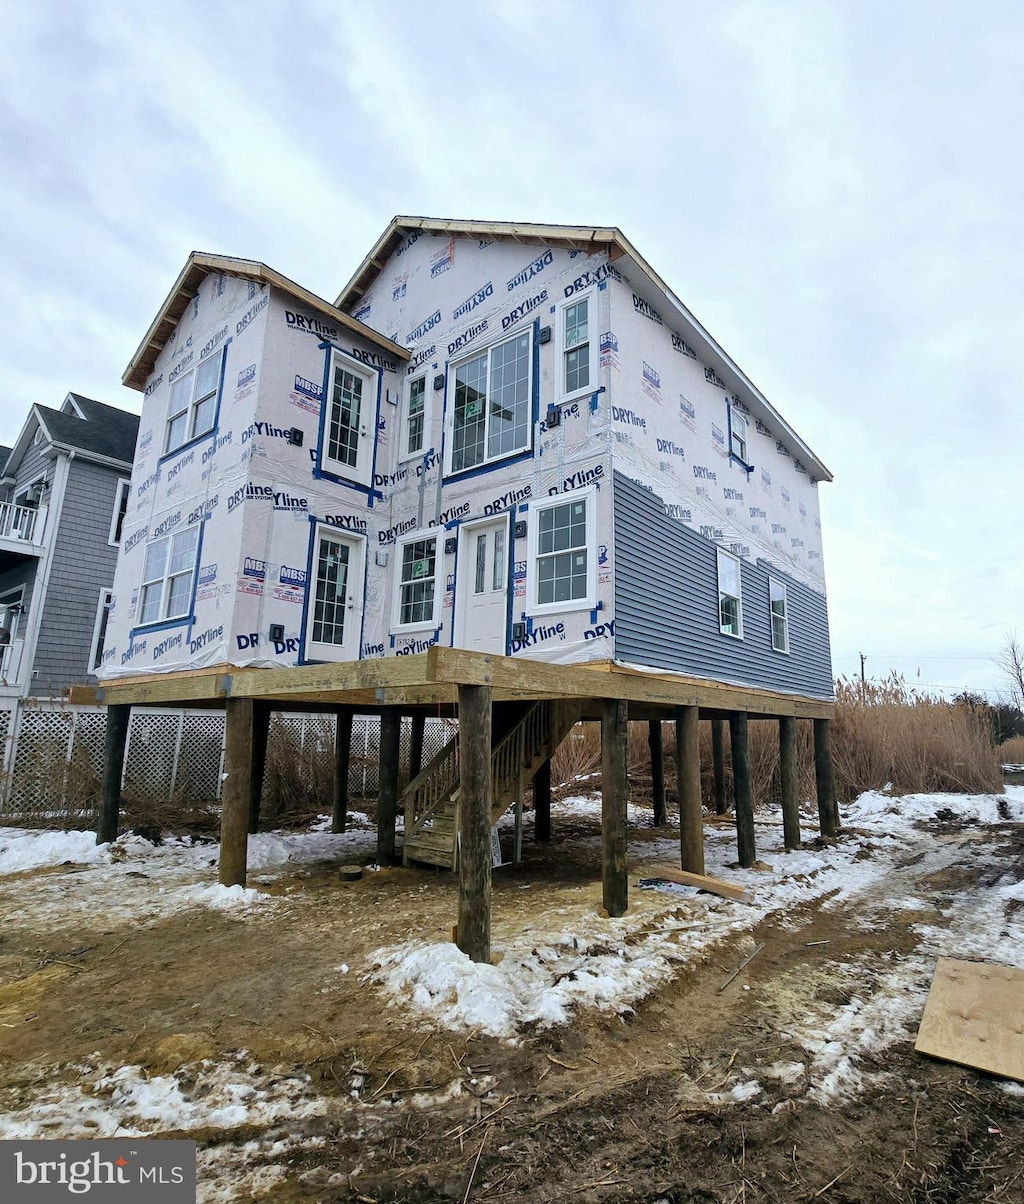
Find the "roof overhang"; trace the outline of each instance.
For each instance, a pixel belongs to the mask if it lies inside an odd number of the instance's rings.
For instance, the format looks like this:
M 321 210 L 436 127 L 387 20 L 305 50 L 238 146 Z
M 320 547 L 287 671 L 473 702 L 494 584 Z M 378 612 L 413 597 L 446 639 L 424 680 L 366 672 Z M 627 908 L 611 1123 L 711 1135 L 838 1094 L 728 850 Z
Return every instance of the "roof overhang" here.
M 32 405 L 18 438 L 13 447 L 3 467 L 4 477 L 15 478 L 21 460 L 30 446 L 36 427 L 40 427 L 48 443 L 52 443 L 52 436 L 46 428 L 41 412 L 36 405 Z
M 730 391 L 738 395 L 753 413 L 779 432 L 779 437 L 801 460 L 816 480 L 832 481 L 831 472 L 662 279 L 617 227 L 582 227 L 547 224 L 438 219 L 396 215 L 334 302 L 340 312 L 354 307 L 384 269 L 388 259 L 409 234 L 413 232 L 561 247 L 593 254 L 604 252 L 624 271 L 644 278 L 671 308 L 671 324 L 677 332 L 722 379 Z
M 52 441 L 44 454 L 46 458 L 52 458 L 58 455 L 63 454 L 75 460 L 82 460 L 125 472 L 130 476 L 133 466 L 132 461 L 126 461 L 107 456 L 91 450 L 77 447 L 58 441 Z
M 403 360 L 410 358 L 408 350 L 365 325 L 318 296 L 260 262 L 232 257 L 192 252 L 122 376 L 123 385 L 142 392 L 158 357 L 205 278 L 209 273 L 217 273 L 251 280 L 278 288 L 357 335 Z

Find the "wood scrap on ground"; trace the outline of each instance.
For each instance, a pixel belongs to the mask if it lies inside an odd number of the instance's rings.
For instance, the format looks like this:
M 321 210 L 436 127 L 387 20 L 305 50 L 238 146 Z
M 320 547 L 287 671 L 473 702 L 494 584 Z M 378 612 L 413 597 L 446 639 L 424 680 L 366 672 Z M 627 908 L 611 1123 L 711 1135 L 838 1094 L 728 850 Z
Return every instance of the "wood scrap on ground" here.
M 1021 1001 L 1024 996 L 1024 969 L 940 957 L 926 1003 L 915 1047 L 919 1052 L 1024 1082 L 1024 1032 L 1020 1023 Z
M 749 904 L 754 902 L 755 893 L 753 888 L 711 877 L 682 870 L 671 865 L 659 863 L 644 867 L 641 875 L 643 879 L 658 879 L 707 891 L 732 900 Z

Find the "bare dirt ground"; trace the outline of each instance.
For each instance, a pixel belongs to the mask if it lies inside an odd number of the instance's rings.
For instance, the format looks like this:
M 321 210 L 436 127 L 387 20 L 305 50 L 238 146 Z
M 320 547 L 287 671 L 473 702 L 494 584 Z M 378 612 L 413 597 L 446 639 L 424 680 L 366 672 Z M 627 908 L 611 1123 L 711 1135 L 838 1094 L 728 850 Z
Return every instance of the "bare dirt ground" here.
M 919 910 L 869 928 L 816 900 L 726 939 L 634 1008 L 582 1017 L 568 1027 L 521 1034 L 517 1043 L 436 1030 L 392 1007 L 361 973 L 375 948 L 408 940 L 445 941 L 456 909 L 455 878 L 396 867 L 340 884 L 336 864 L 323 863 L 278 876 L 269 887 L 278 905 L 249 916 L 190 909 L 146 924 L 120 924 L 104 912 L 95 926 L 81 910 L 72 928 L 37 923 L 29 910 L 4 915 L 0 935 L 0 1104 L 15 1111 L 52 1083 L 73 1083 L 84 1066 L 137 1064 L 153 1077 L 213 1063 L 245 1063 L 249 1079 L 306 1081 L 301 1097 L 329 1102 L 308 1116 L 298 1101 L 270 1122 L 209 1125 L 174 1135 L 196 1138 L 210 1165 L 225 1166 L 221 1199 L 243 1201 L 541 1201 L 751 1204 L 756 1201 L 905 1202 L 936 1204 L 1024 1201 L 1024 1095 L 1009 1095 L 993 1077 L 916 1055 L 909 1040 L 863 1056 L 868 1085 L 848 1102 L 818 1103 L 799 1072 L 807 1050 L 787 1034 L 808 1007 L 839 1009 L 915 950 L 915 918 L 938 924 L 968 869 L 953 868 L 913 882 Z M 495 936 L 529 927 L 531 914 L 570 899 L 600 905 L 593 827 L 556 816 L 555 840 L 546 848 L 527 843 L 523 865 L 494 876 Z M 1007 863 L 1024 859 L 1024 826 L 1007 824 L 986 834 Z M 720 1097 L 740 1066 L 759 1078 L 764 1093 L 749 1104 Z M 74 894 L 75 866 L 25 874 L 36 883 L 53 873 Z M 727 987 L 722 984 L 751 949 L 751 937 L 765 947 Z M 789 1082 L 766 1073 L 781 1063 L 798 1067 Z M 325 983 L 325 968 L 353 967 Z

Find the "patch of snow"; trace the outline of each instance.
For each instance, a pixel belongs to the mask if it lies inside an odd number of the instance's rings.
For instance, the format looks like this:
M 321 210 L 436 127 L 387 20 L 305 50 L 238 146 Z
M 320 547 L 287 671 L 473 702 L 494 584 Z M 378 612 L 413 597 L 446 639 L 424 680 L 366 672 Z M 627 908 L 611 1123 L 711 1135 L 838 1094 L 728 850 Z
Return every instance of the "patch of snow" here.
M 712 1092 L 708 1094 L 708 1099 L 715 1103 L 743 1103 L 755 1098 L 763 1093 L 763 1089 L 756 1080 L 748 1080 L 737 1084 L 725 1092 Z
M 270 901 L 270 897 L 266 893 L 236 885 L 229 887 L 217 884 L 186 887 L 176 892 L 177 899 L 183 902 L 193 901 L 216 910 L 231 910 L 251 907 Z
M 96 832 L 33 830 L 0 828 L 0 874 L 16 873 L 48 866 L 58 866 L 66 862 L 78 864 L 110 863 L 109 845 L 96 845 Z
M 859 796 L 846 812 L 844 822 L 850 825 L 868 827 L 880 820 L 895 817 L 901 820 L 935 821 L 938 812 L 952 812 L 962 822 L 982 824 L 997 824 L 1002 821 L 999 812 L 999 797 L 994 795 L 955 795 L 940 793 L 911 794 L 894 796 L 875 791 L 868 791 Z
M 778 1062 L 760 1071 L 764 1076 L 775 1079 L 785 1085 L 796 1083 L 804 1077 L 806 1067 L 800 1062 Z
M 207 1128 L 231 1129 L 243 1125 L 263 1125 L 286 1119 L 290 1121 L 324 1114 L 327 1102 L 313 1091 L 308 1077 L 283 1072 L 257 1072 L 238 1059 L 228 1063 L 207 1062 L 180 1070 L 174 1075 L 148 1075 L 141 1066 L 131 1065 L 105 1071 L 82 1067 L 84 1087 L 55 1084 L 41 1088 L 31 1106 L 24 1109 L 0 1108 L 0 1140 L 27 1140 L 59 1134 L 65 1138 L 133 1136 Z

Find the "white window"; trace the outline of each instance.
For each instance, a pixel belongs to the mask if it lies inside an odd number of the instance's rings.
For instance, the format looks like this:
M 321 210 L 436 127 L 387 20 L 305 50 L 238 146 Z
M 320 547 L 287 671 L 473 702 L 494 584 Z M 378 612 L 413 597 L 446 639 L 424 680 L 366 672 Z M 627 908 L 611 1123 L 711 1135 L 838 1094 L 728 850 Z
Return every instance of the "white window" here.
M 371 480 L 373 452 L 376 434 L 378 374 L 344 353 L 332 351 L 328 381 L 328 393 L 322 451 L 323 465 L 330 471 L 346 479 L 369 485 Z
M 199 530 L 198 526 L 154 541 L 147 545 L 137 616 L 139 626 L 187 617 L 191 608 L 196 561 L 198 552 Z
M 574 298 L 560 308 L 559 322 L 560 344 L 560 353 L 558 396 L 560 400 L 593 391 L 596 387 L 596 358 L 597 342 L 594 337 L 594 326 L 596 299 L 590 294 Z
M 744 464 L 748 464 L 748 435 L 749 421 L 746 415 L 734 404 L 730 403 L 729 410 L 730 452 Z
M 402 459 L 423 455 L 427 435 L 426 424 L 427 378 L 425 374 L 407 381 L 406 405 L 403 422 L 402 445 Z
M 413 631 L 431 630 L 437 627 L 439 608 L 441 598 L 438 583 L 437 537 L 414 532 L 398 542 L 396 549 L 396 579 L 397 589 L 395 603 L 394 630 Z
M 108 538 L 108 544 L 115 547 L 120 544 L 123 525 L 127 510 L 130 488 L 130 481 L 125 478 L 119 478 Z
M 101 665 L 111 606 L 113 601 L 113 593 L 111 589 L 102 589 L 100 593 L 99 602 L 94 627 L 91 645 L 92 653 L 90 658 L 89 671 L 93 672 Z
M 773 579 L 769 579 L 769 592 L 772 644 L 774 650 L 785 653 L 789 653 L 788 626 L 788 605 L 787 590 L 785 585 Z
M 530 448 L 532 433 L 531 410 L 532 356 L 530 334 L 523 332 L 454 365 L 454 391 L 448 442 L 448 472 L 458 473 Z
M 221 355 L 215 355 L 201 364 L 195 369 L 177 378 L 170 386 L 170 400 L 166 431 L 165 454 L 172 452 L 186 443 L 211 431 L 215 425 L 218 392 L 220 380 Z
M 528 525 L 531 612 L 538 613 L 592 608 L 596 603 L 596 491 L 589 489 L 560 495 L 532 505 Z
M 743 634 L 742 625 L 741 572 L 739 559 L 719 548 L 717 552 L 719 598 L 720 632 L 741 639 Z
M 358 659 L 363 613 L 363 579 L 366 541 L 362 537 L 348 534 L 326 525 L 317 525 L 314 538 L 313 561 L 314 590 L 306 650 L 307 659 L 335 661 Z

